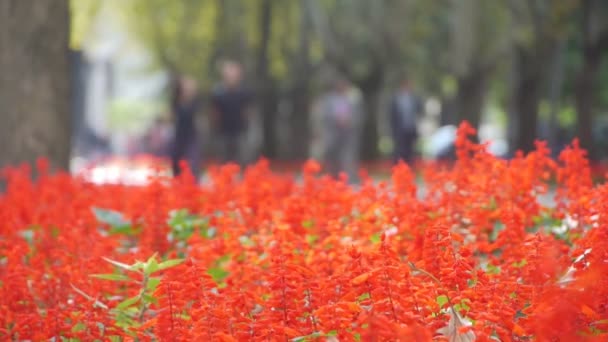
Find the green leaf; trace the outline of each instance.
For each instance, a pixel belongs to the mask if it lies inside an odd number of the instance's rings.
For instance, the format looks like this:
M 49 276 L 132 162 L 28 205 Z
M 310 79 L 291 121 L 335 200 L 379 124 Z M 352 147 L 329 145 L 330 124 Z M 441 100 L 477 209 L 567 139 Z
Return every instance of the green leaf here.
M 159 270 L 159 265 L 155 258 L 155 255 L 149 259 L 144 266 L 144 268 L 143 269 L 145 274 L 151 274 Z
M 58 237 L 61 231 L 58 227 L 52 227 L 51 230 L 51 234 L 53 238 L 54 238 Z
M 445 295 L 441 295 L 436 298 L 436 302 L 437 302 L 440 308 L 441 308 L 446 304 L 449 302 L 448 297 Z
M 112 227 L 109 232 L 110 234 L 115 235 L 121 234 L 130 236 L 137 235 L 141 232 L 141 228 L 130 226 L 132 225 L 126 225 L 124 226 L 118 226 Z
M 324 335 L 327 337 L 337 336 L 338 334 L 337 330 L 334 330 L 330 331 Z
M 141 262 L 142 261 L 138 261 L 131 266 L 131 267 L 133 271 L 143 271 L 144 267 L 145 267 L 145 263 Z
M 207 229 L 205 233 L 207 238 L 211 239 L 212 238 L 216 236 L 217 230 L 215 227 L 209 227 L 211 228 Z
M 254 247 L 256 243 L 247 236 L 244 235 L 239 237 L 239 241 L 243 247 Z
M 457 311 L 463 311 L 461 310 L 467 311 L 471 310 L 470 309 L 469 305 L 466 303 L 471 301 L 470 300 L 465 298 L 466 299 L 462 299 L 460 303 L 454 305 L 454 309 Z
M 357 298 L 357 302 L 358 301 L 360 302 L 370 298 L 370 294 L 371 293 L 367 292 L 365 293 L 364 293 Z
M 170 268 L 178 265 L 182 263 L 183 263 L 184 259 L 170 259 L 172 260 L 167 260 L 163 262 L 161 262 L 158 266 L 158 271 Z
M 158 301 L 158 299 L 152 295 L 147 294 L 143 294 L 142 299 L 143 297 L 144 302 L 148 304 L 156 304 Z
M 494 242 L 497 238 L 499 233 L 500 232 L 505 229 L 505 225 L 501 222 L 500 221 L 496 221 L 494 224 L 494 226 L 492 232 L 491 232 L 489 237 L 490 241 Z
M 220 265 L 230 260 L 231 258 L 231 254 L 224 254 L 216 260 L 216 265 Z
M 73 326 L 71 330 L 71 331 L 75 333 L 78 332 L 84 331 L 87 327 L 84 323 L 80 322 L 79 322 Z
M 497 208 L 497 203 L 495 198 L 493 197 L 491 197 L 489 202 L 485 207 L 485 209 L 489 210 L 493 210 Z
M 379 233 L 375 233 L 370 237 L 370 241 L 375 244 L 380 243 L 381 239 L 381 234 Z
M 101 208 L 93 207 L 92 209 L 95 216 L 98 221 L 102 223 L 107 224 L 114 228 L 131 227 L 131 223 L 127 220 L 126 220 L 122 214 L 116 211 Z
M 302 227 L 306 228 L 307 229 L 313 228 L 315 224 L 314 220 L 310 219 L 308 220 L 304 220 L 302 223 Z
M 500 266 L 495 266 L 491 264 L 487 264 L 487 268 L 486 273 L 491 274 L 500 274 L 501 270 Z
M 116 261 L 112 260 L 108 258 L 102 257 L 104 260 L 112 264 L 113 265 L 123 269 L 131 271 L 135 271 L 138 269 L 141 264 L 142 266 L 141 262 L 136 263 L 132 265 L 130 265 Z
M 526 259 L 522 259 L 522 260 L 518 262 L 515 262 L 511 265 L 516 268 L 521 268 L 527 264 L 527 260 Z
M 101 322 L 96 322 L 96 326 L 97 326 L 101 335 L 104 335 L 105 333 L 105 325 Z
M 150 292 L 154 292 L 158 286 L 161 280 L 157 277 L 153 277 L 149 278 L 147 283 L 146 286 L 146 290 Z
M 312 246 L 319 238 L 319 236 L 315 235 L 313 235 L 307 234 L 305 237 L 308 244 Z
M 311 341 L 316 340 L 321 337 L 325 336 L 325 335 L 319 332 L 314 332 L 308 335 L 296 337 L 291 339 L 292 342 L 307 342 Z
M 116 309 L 121 310 L 123 310 L 131 306 L 136 303 L 140 300 L 140 295 L 138 295 L 133 297 L 125 299 L 116 306 Z
M 222 282 L 229 274 L 230 273 L 220 267 L 210 267 L 207 272 L 212 278 L 216 283 Z
M 33 229 L 27 229 L 20 232 L 21 237 L 26 240 L 27 243 L 28 241 L 28 244 L 32 244 L 34 239 L 35 233 Z
M 61 337 L 61 341 L 64 342 L 80 342 L 80 339 L 74 338 L 69 338 L 62 336 Z
M 91 277 L 93 277 L 106 280 L 117 281 L 128 281 L 132 280 L 128 276 L 120 274 L 92 274 Z
M 192 214 L 186 209 L 181 209 L 179 210 L 174 210 L 170 212 L 167 222 L 172 229 L 171 234 L 175 239 L 183 241 L 191 237 L 194 232 L 198 229 L 201 235 L 208 238 L 212 238 L 215 234 L 216 231 L 208 228 L 209 220 Z

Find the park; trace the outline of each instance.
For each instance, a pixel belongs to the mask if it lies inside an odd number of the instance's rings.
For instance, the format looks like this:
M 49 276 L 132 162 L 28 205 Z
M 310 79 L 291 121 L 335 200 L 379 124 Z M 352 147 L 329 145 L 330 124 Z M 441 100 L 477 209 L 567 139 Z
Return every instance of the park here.
M 495 0 L 429 1 L 417 0 L 0 0 L 0 303 L 0 341 L 294 341 L 455 341 L 608 341 L 608 167 L 608 115 L 608 5 L 600 0 Z

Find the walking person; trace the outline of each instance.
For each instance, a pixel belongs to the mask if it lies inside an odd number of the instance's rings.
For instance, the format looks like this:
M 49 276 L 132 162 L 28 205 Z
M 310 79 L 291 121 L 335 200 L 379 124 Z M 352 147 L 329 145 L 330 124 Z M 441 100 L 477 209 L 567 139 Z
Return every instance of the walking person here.
M 172 135 L 172 127 L 170 122 L 170 118 L 166 115 L 156 118 L 153 124 L 143 138 L 145 146 L 145 152 L 151 155 L 161 158 L 167 158 L 170 154 L 170 146 Z
M 252 99 L 250 92 L 243 86 L 242 71 L 241 65 L 233 61 L 228 61 L 223 63 L 221 71 L 222 77 L 222 82 L 214 89 L 211 100 L 213 123 L 219 135 L 221 150 L 222 163 L 234 162 L 242 165 L 244 161 L 243 150 L 243 142 L 247 129 L 247 121 Z
M 171 106 L 174 122 L 174 133 L 171 154 L 173 175 L 177 176 L 181 173 L 180 162 L 183 160 L 187 161 L 192 173 L 197 180 L 200 175 L 201 153 L 200 139 L 196 125 L 196 116 L 200 108 L 200 99 L 198 92 L 196 81 L 187 77 L 180 76 L 175 81 L 173 90 Z
M 414 159 L 414 148 L 418 135 L 417 123 L 419 115 L 422 110 L 421 102 L 417 96 L 413 92 L 412 82 L 405 75 L 401 81 L 399 88 L 391 100 L 390 111 L 390 120 L 392 132 L 393 144 L 393 162 L 396 163 L 403 161 L 409 164 L 413 163 Z
M 345 172 L 348 176 L 349 182 L 353 183 L 357 182 L 357 173 L 359 162 L 359 149 L 361 114 L 359 102 L 357 94 L 348 81 L 344 79 L 337 79 L 332 88 L 322 101 L 321 106 L 324 135 L 324 158 L 329 172 L 334 176 L 338 176 L 341 172 Z

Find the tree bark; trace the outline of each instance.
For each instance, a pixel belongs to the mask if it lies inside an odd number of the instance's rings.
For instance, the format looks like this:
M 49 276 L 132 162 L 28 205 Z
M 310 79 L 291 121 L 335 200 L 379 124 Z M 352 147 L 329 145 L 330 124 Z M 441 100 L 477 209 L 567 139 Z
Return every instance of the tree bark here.
M 272 159 L 277 158 L 277 137 L 276 130 L 277 122 L 278 100 L 279 97 L 275 86 L 271 82 L 264 87 L 261 99 L 261 104 L 260 108 L 262 112 L 263 126 L 263 132 L 262 155 L 267 158 Z
M 472 70 L 469 74 L 458 79 L 458 91 L 455 106 L 456 106 L 457 116 L 459 118 L 458 123 L 462 122 L 464 120 L 468 121 L 472 126 L 478 129 L 481 121 L 486 91 L 488 73 L 480 70 Z
M 562 93 L 562 89 L 564 81 L 565 71 L 564 65 L 565 49 L 565 41 L 561 40 L 556 47 L 552 61 L 550 81 L 549 94 L 550 113 L 549 115 L 548 134 L 547 139 L 553 155 L 554 157 L 558 156 L 559 145 L 557 132 L 561 129 L 557 119 L 559 107 L 559 103 Z
M 595 155 L 593 145 L 592 125 L 593 123 L 593 107 L 595 100 L 594 92 L 596 83 L 595 76 L 599 68 L 600 61 L 597 51 L 590 51 L 585 48 L 584 57 L 584 63 L 581 70 L 578 75 L 576 83 L 576 88 L 575 92 L 576 96 L 575 100 L 577 112 L 577 135 L 579 138 L 581 146 L 587 150 L 591 160 Z
M 595 160 L 597 151 L 595 151 L 593 140 L 593 112 L 597 94 L 596 90 L 597 80 L 597 76 L 602 62 L 602 58 L 608 48 L 608 31 L 603 31 L 599 37 L 592 37 L 591 21 L 591 17 L 593 13 L 595 1 L 591 0 L 585 0 L 583 4 L 582 29 L 583 33 L 583 64 L 576 78 L 575 98 L 575 102 L 577 113 L 577 134 L 579 138 L 581 146 L 588 151 L 588 156 L 591 160 Z
M 373 161 L 379 158 L 378 141 L 378 114 L 377 116 L 380 87 L 376 88 L 362 89 L 363 103 L 363 126 L 361 130 L 360 149 L 361 160 L 366 161 Z
M 534 143 L 536 138 L 537 130 L 538 107 L 541 93 L 542 77 L 540 59 L 536 54 L 519 48 L 516 54 L 516 58 L 517 68 L 519 72 L 518 79 L 515 83 L 514 97 L 514 107 L 516 118 L 517 136 L 515 142 L 515 149 L 520 150 L 526 153 L 534 150 Z
M 270 67 L 269 46 L 271 37 L 272 17 L 274 0 L 262 0 L 259 22 L 260 26 L 260 41 L 258 53 L 257 68 L 260 105 L 260 109 L 262 117 L 262 128 L 263 132 L 262 151 L 263 156 L 271 159 L 276 157 L 276 122 L 278 106 L 278 97 L 276 85 L 270 73 Z
M 291 134 L 290 141 L 292 145 L 290 158 L 300 161 L 307 159 L 309 157 L 310 135 L 310 87 L 308 81 L 300 81 L 293 91 L 291 103 L 292 105 L 292 110 L 290 120 Z
M 300 14 L 299 43 L 297 59 L 295 65 L 295 80 L 291 95 L 291 106 L 290 127 L 292 148 L 290 158 L 301 161 L 308 158 L 311 137 L 310 130 L 310 113 L 311 91 L 311 76 L 312 68 L 309 55 L 312 25 L 312 17 L 307 4 L 308 0 L 300 0 L 299 4 Z
M 36 0 L 1 0 L 0 5 L 0 127 L 0 167 L 26 162 L 31 164 L 41 157 L 48 157 L 52 168 L 69 169 L 71 133 L 69 58 L 69 8 L 67 0 L 40 1 Z
M 378 107 L 380 95 L 384 82 L 385 65 L 380 61 L 375 61 L 365 76 L 354 80 L 354 84 L 361 90 L 363 103 L 363 116 L 361 132 L 360 149 L 360 156 L 362 161 L 372 161 L 378 159 L 380 155 L 378 147 Z

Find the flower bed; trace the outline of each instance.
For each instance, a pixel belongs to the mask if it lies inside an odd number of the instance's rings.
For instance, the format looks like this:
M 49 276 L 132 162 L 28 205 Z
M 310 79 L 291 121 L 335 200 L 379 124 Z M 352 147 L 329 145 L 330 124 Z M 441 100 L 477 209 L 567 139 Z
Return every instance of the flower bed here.
M 98 185 L 64 174 L 49 175 L 41 164 L 41 177 L 33 183 L 26 169 L 7 170 L 8 190 L 0 199 L 0 340 L 66 341 L 147 340 L 174 341 L 426 341 L 575 341 L 608 339 L 608 227 L 606 212 L 608 187 L 592 183 L 588 164 L 576 143 L 562 153 L 559 161 L 552 161 L 544 144 L 539 143 L 537 151 L 508 161 L 496 159 L 466 138 L 473 130 L 464 124 L 458 134 L 458 161 L 451 167 L 429 167 L 423 170 L 428 195 L 417 199 L 413 173 L 404 164 L 395 168 L 390 182 L 376 182 L 366 178 L 358 189 L 339 181 L 318 175 L 319 165 L 309 161 L 303 168 L 303 180 L 296 183 L 291 176 L 273 173 L 264 160 L 246 171 L 241 179 L 237 168 L 229 165 L 210 171 L 211 183 L 197 187 L 188 173 L 178 179 L 157 179 L 145 186 Z M 553 176 L 557 177 L 556 207 L 547 209 L 536 200 Z

